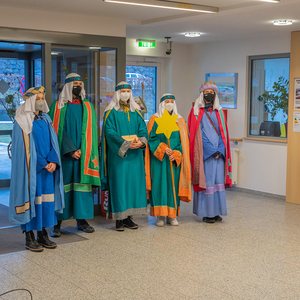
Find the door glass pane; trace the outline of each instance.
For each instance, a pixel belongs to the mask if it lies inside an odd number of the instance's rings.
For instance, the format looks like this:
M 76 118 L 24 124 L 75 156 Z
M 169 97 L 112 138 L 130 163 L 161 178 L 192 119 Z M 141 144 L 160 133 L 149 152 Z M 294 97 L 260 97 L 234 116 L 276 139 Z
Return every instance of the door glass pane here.
M 126 68 L 126 81 L 130 84 L 132 88 L 132 92 L 134 97 L 141 97 L 142 101 L 145 103 L 147 111 L 144 115 L 145 121 L 148 121 L 152 115 L 156 112 L 157 83 L 157 67 L 148 66 L 132 65 L 127 65 Z
M 10 178 L 11 168 L 11 162 L 8 155 L 8 146 L 11 140 L 12 131 L 16 108 L 24 102 L 22 98 L 24 93 L 30 86 L 34 86 L 36 82 L 32 73 L 32 57 L 40 58 L 40 66 L 41 64 L 41 45 L 37 44 L 9 42 L 0 42 L 0 163 L 1 167 L 0 172 L 0 187 L 6 186 L 7 183 Z M 39 69 L 39 80 L 42 81 L 41 66 Z

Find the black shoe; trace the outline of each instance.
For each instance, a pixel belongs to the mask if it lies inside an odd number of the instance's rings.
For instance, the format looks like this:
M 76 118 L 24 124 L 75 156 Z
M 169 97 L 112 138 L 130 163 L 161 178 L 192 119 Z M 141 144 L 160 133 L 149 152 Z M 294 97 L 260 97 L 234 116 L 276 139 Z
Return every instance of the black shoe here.
M 45 228 L 42 228 L 42 231 L 38 231 L 37 234 L 37 242 L 42 246 L 46 248 L 53 249 L 57 247 L 57 245 L 56 243 L 49 240 L 48 234 Z
M 214 217 L 214 220 L 220 222 L 223 220 L 221 216 L 218 215 Z
M 123 223 L 124 227 L 131 229 L 137 229 L 138 227 L 139 226 L 132 221 L 132 217 L 130 216 L 127 217 L 127 218 L 123 220 Z
M 83 219 L 81 220 L 77 220 L 77 227 L 75 227 L 79 230 L 83 231 L 87 233 L 93 233 L 95 231 L 93 227 L 89 225 L 87 221 Z
M 44 250 L 42 246 L 35 240 L 35 237 L 33 231 L 28 231 L 30 232 L 25 232 L 26 236 L 25 241 L 25 248 L 34 252 L 42 252 Z
M 54 226 L 51 231 L 51 235 L 50 233 L 51 237 L 52 237 L 56 238 L 61 236 L 61 232 L 60 230 L 62 221 L 58 221 L 57 223 L 58 224 Z
M 213 218 L 204 217 L 203 220 L 203 222 L 210 223 L 215 223 L 215 219 Z
M 125 230 L 124 227 L 123 220 L 116 220 L 116 230 L 119 231 L 124 231 Z

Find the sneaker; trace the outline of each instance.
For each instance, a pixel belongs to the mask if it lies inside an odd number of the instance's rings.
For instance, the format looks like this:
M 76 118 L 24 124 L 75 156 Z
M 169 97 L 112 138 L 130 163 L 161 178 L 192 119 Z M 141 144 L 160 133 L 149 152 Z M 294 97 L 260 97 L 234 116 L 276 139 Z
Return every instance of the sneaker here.
M 156 225 L 156 226 L 161 227 L 163 227 L 165 222 L 165 217 L 163 216 L 157 216 Z
M 125 230 L 124 227 L 123 220 L 116 220 L 116 230 L 119 231 L 124 231 Z
M 131 229 L 137 229 L 138 227 L 138 225 L 132 221 L 132 217 L 130 216 L 127 217 L 127 218 L 123 220 L 123 223 L 124 227 Z
M 87 233 L 93 233 L 95 231 L 93 227 L 89 225 L 87 221 L 85 220 L 77 220 L 77 225 L 76 229 L 79 230 L 83 231 Z
M 169 218 L 168 216 L 167 221 L 167 223 L 171 225 L 172 226 L 178 226 L 179 224 L 176 218 Z
M 221 216 L 218 215 L 214 217 L 214 220 L 220 222 L 223 220 Z
M 203 222 L 210 223 L 215 223 L 215 219 L 213 218 L 204 217 L 203 220 Z

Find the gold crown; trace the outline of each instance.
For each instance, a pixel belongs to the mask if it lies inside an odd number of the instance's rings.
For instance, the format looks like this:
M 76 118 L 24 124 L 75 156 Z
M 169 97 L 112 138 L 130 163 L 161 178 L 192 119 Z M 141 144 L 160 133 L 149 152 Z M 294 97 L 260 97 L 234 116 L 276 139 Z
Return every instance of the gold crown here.
M 213 83 L 212 82 L 211 78 L 210 81 L 207 83 L 209 84 L 214 84 L 215 86 L 215 82 Z M 204 84 L 207 84 L 206 80 L 205 79 Z

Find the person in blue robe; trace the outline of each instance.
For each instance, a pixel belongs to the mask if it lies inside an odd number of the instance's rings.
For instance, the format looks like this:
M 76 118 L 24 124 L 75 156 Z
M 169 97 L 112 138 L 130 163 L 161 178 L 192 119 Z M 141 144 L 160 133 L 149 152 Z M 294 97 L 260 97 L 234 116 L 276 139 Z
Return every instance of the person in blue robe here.
M 231 174 L 231 168 L 230 147 L 228 131 L 224 112 L 219 104 L 219 100 L 217 95 L 218 91 L 217 87 L 211 83 L 205 83 L 200 89 L 200 95 L 191 111 L 189 118 L 190 142 L 190 154 L 191 154 L 193 185 L 194 190 L 193 213 L 202 218 L 204 222 L 211 223 L 218 221 L 222 221 L 221 215 L 227 215 L 225 187 L 232 187 Z
M 26 102 L 17 109 L 16 114 L 12 137 L 12 164 L 10 194 L 10 205 L 9 216 L 11 221 L 20 225 L 26 236 L 25 241 L 25 247 L 31 251 L 40 252 L 45 248 L 53 249 L 57 247 L 56 243 L 50 241 L 45 227 L 52 227 L 57 224 L 56 212 L 61 212 L 64 206 L 64 196 L 61 166 L 58 143 L 56 133 L 52 127 L 51 120 L 47 113 L 49 110 L 45 98 L 45 91 L 44 87 L 36 87 L 28 90 L 23 97 Z M 37 230 L 37 240 L 35 237 L 33 230 Z

